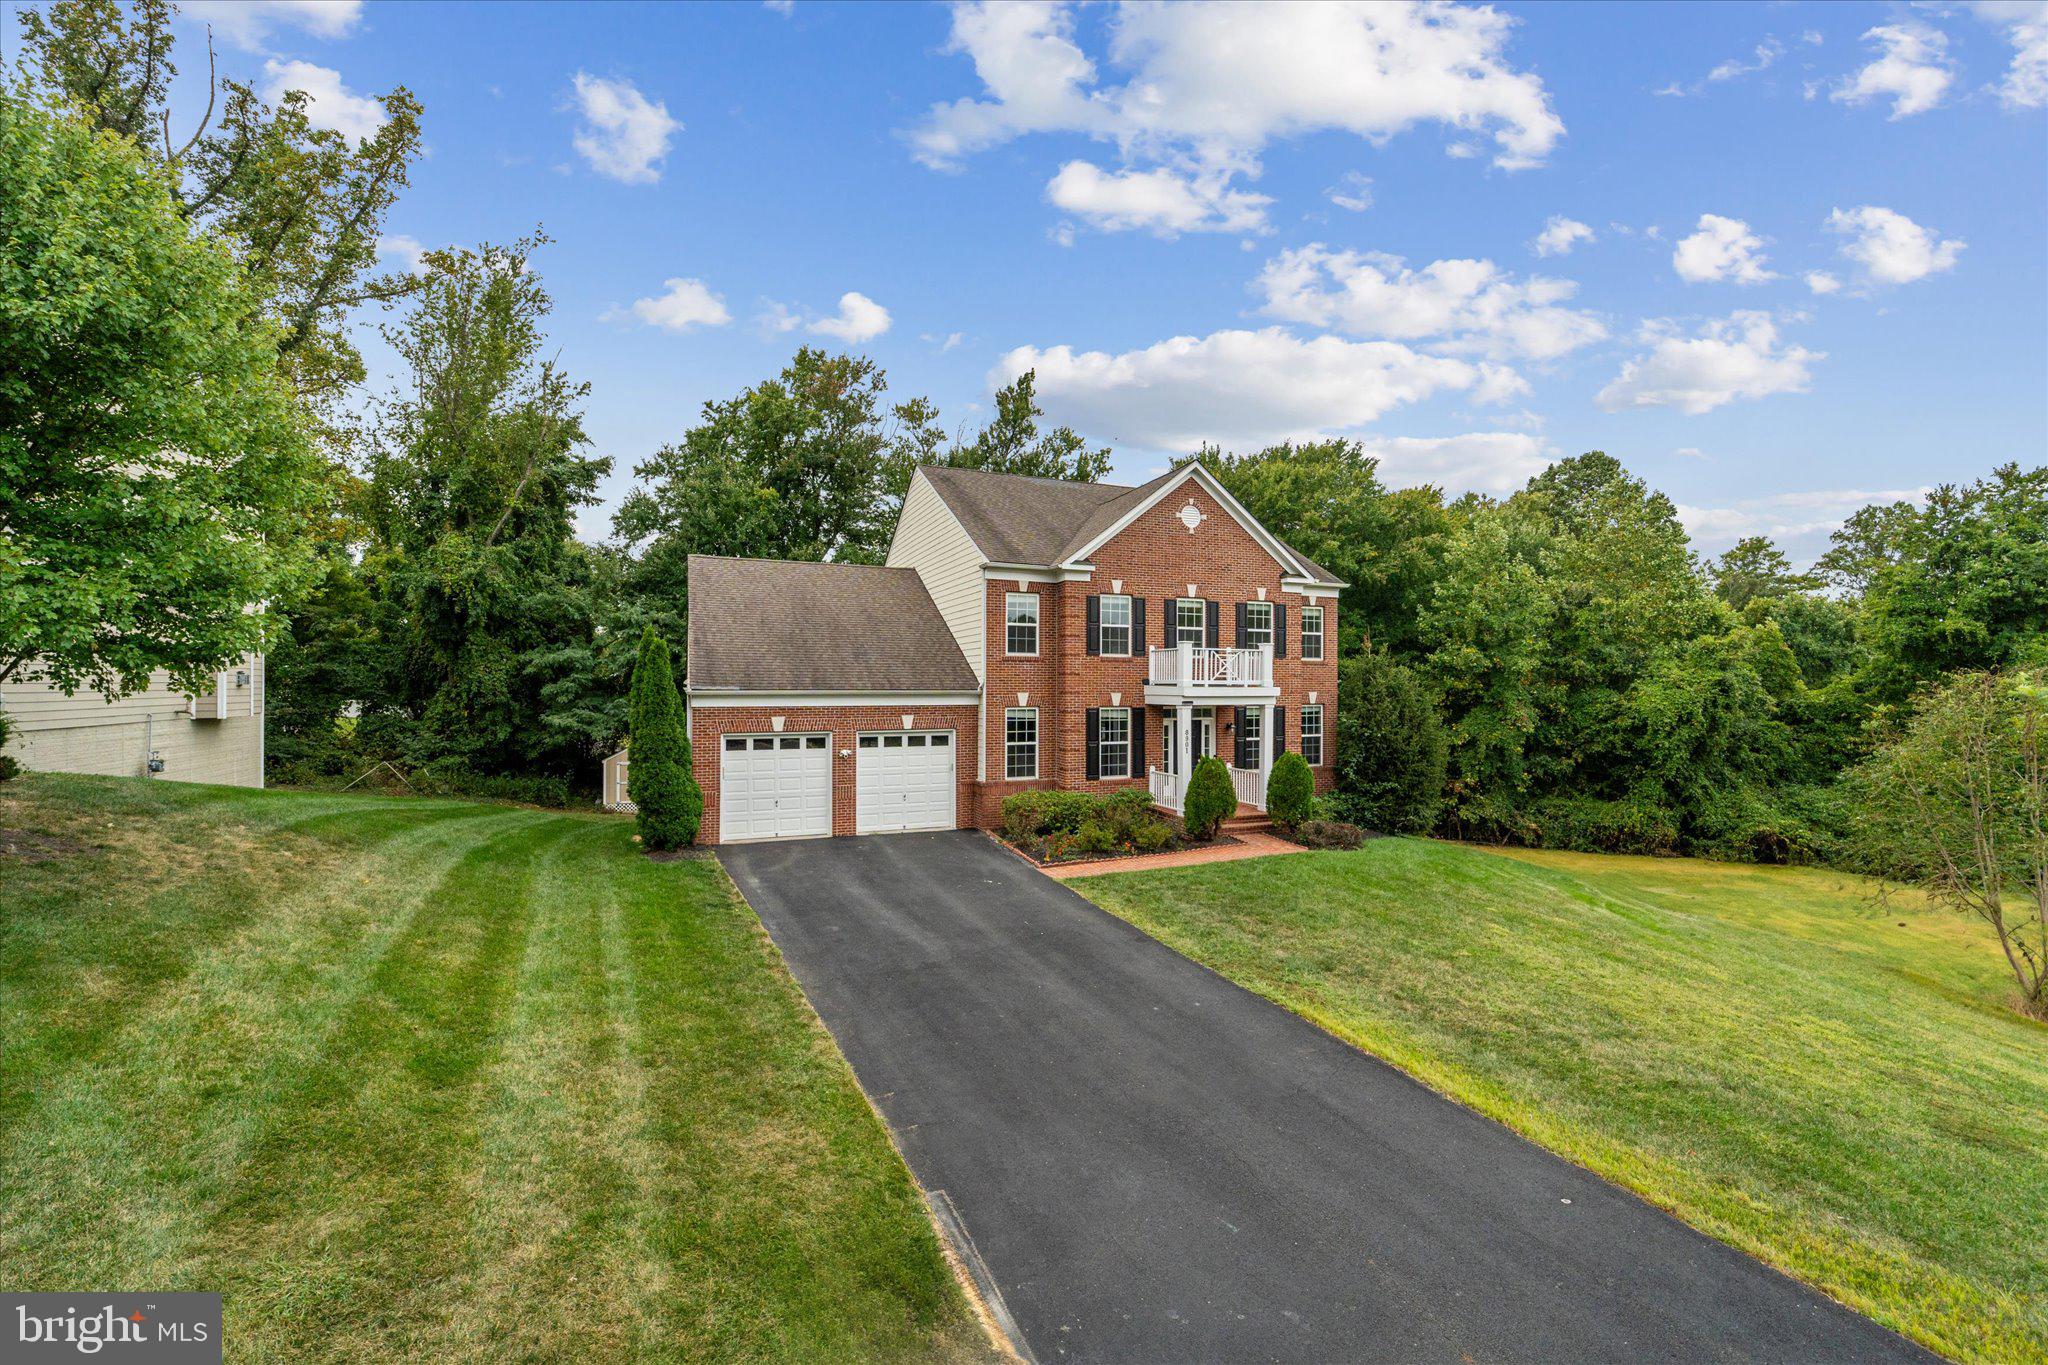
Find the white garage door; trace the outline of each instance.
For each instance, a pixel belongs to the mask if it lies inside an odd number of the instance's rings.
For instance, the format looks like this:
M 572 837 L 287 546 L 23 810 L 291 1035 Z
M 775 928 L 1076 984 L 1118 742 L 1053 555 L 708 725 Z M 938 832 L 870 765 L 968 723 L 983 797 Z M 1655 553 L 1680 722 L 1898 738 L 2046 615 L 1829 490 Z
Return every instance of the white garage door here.
M 857 739 L 856 780 L 856 826 L 859 833 L 955 828 L 955 748 L 951 731 L 863 734 Z
M 831 833 L 831 749 L 828 735 L 729 735 L 723 738 L 720 775 L 720 839 L 727 842 L 764 839 L 824 836 Z

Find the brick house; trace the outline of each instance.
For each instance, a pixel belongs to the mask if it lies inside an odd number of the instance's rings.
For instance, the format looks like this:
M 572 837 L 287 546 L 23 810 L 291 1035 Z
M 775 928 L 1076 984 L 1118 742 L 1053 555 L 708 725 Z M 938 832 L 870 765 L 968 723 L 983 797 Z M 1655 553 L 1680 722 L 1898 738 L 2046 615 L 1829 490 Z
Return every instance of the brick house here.
M 1148 788 L 1159 807 L 1178 811 L 1193 758 L 1210 753 L 1226 760 L 1242 804 L 1263 808 L 1266 776 L 1279 752 L 1301 752 L 1323 790 L 1330 786 L 1335 714 L 1338 581 L 1262 527 L 1206 470 L 1192 463 L 1135 489 L 929 466 L 914 473 L 884 567 L 691 557 L 686 693 L 696 776 L 705 793 L 705 842 L 997 825 L 1002 798 L 1023 790 Z

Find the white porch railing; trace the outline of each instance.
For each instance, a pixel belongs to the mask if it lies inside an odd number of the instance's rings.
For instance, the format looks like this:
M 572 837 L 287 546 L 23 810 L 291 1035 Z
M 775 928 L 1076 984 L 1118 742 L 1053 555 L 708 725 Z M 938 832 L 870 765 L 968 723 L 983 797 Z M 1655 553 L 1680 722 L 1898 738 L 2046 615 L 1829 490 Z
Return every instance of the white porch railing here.
M 1184 808 L 1185 784 L 1179 775 L 1154 767 L 1149 772 L 1150 793 L 1154 803 L 1163 808 L 1178 813 Z M 1265 773 L 1260 770 L 1241 769 L 1232 766 L 1228 770 L 1238 803 L 1265 810 Z
M 1271 647 L 1246 648 L 1205 648 L 1183 642 L 1171 647 L 1149 649 L 1148 683 L 1158 686 L 1178 686 L 1190 690 L 1209 688 L 1222 690 L 1269 686 L 1272 682 Z

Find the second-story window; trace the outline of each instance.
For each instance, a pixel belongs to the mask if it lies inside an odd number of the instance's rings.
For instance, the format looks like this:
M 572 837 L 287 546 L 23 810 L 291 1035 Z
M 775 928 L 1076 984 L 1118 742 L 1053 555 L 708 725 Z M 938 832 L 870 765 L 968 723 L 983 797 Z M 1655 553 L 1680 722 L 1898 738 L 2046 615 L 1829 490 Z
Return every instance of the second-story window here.
M 1321 661 L 1324 656 L 1324 609 L 1316 606 L 1309 606 L 1302 609 L 1301 642 L 1301 658 L 1310 661 Z
M 1039 653 L 1039 595 L 1032 593 L 1008 593 L 1006 600 L 1006 650 L 1008 654 L 1034 656 Z
M 1175 611 L 1173 644 L 1187 642 L 1199 648 L 1207 645 L 1207 617 L 1206 602 L 1201 599 L 1178 599 L 1175 603 Z
M 1128 656 L 1131 652 L 1132 622 L 1132 599 L 1128 596 L 1105 595 L 1100 598 L 1100 654 L 1108 656 Z
M 1252 602 L 1245 604 L 1245 628 L 1244 637 L 1239 643 L 1244 648 L 1256 648 L 1273 642 L 1274 607 L 1271 602 Z

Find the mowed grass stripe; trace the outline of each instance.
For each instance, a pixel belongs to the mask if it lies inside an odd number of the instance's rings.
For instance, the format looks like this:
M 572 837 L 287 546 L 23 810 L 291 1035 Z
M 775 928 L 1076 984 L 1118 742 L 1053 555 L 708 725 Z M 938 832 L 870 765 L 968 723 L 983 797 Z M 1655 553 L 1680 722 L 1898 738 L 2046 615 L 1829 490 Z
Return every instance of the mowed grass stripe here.
M 154 782 L 29 776 L 0 789 L 0 823 L 53 833 L 84 829 L 105 847 L 40 864 L 0 859 L 0 1016 L 37 1037 L 35 1048 L 0 1047 L 0 1089 L 26 1096 L 0 1133 L 0 1167 L 0 1258 L 14 1287 L 48 1290 L 94 1284 L 223 1291 L 230 1359 L 989 1359 L 991 1351 L 941 1253 L 919 1195 L 834 1047 L 715 860 L 651 863 L 620 819 L 457 802 L 180 788 Z M 63 1006 L 132 929 L 149 941 L 104 1019 Z
M 492 1353 L 533 1359 L 618 1358 L 632 1351 L 637 1333 L 631 1303 L 659 1294 L 666 1269 L 647 1254 L 645 1233 L 657 1191 L 645 1142 L 644 1083 L 628 1032 L 633 1026 L 623 944 L 618 941 L 619 893 L 606 865 L 624 852 L 625 831 L 616 824 L 585 824 L 546 851 L 531 887 L 534 909 L 506 1021 L 505 1043 L 482 1079 L 489 1096 L 481 1127 L 481 1173 L 470 1209 L 472 1278 L 451 1325 L 454 1341 L 490 1342 Z M 688 913 L 678 899 L 670 913 Z
M 473 844 L 444 874 L 385 953 L 301 1085 L 266 1114 L 264 1136 L 211 1221 L 193 1281 L 222 1289 L 229 1307 L 228 1333 L 255 1354 L 301 1359 L 357 1360 L 426 1354 L 447 1348 L 443 1328 L 469 1275 L 469 1206 L 479 1182 L 479 1115 L 486 1098 L 480 1077 L 495 1056 L 532 912 L 530 888 L 541 855 L 576 828 L 572 821 L 534 814 Z
M 620 869 L 622 924 L 636 992 L 636 1051 L 646 1074 L 646 1102 L 661 1197 L 652 1203 L 651 1250 L 676 1270 L 669 1294 L 640 1304 L 641 1327 L 651 1342 L 681 1343 L 684 1357 L 726 1359 L 891 1359 L 908 1353 L 985 1357 L 987 1342 L 965 1308 L 919 1195 L 846 1065 L 788 975 L 775 948 L 715 862 L 706 859 L 662 866 L 639 860 Z M 678 887 L 697 912 L 675 915 L 650 888 L 665 882 Z
M 8 1012 L 25 1015 L 6 1049 L 10 1090 L 21 1098 L 0 1134 L 0 1260 L 25 1282 L 57 1283 L 59 1265 L 74 1283 L 166 1284 L 186 1270 L 186 1248 L 261 1132 L 273 1105 L 320 1057 L 323 1040 L 440 875 L 486 826 L 525 818 L 470 809 L 462 821 L 424 811 L 390 826 L 383 841 L 338 862 L 311 843 L 266 850 L 304 874 L 283 891 L 259 873 L 230 875 L 226 886 L 203 878 L 165 888 L 145 900 L 158 934 L 181 943 L 174 967 L 140 968 L 119 997 L 91 999 L 86 1024 L 70 1009 L 40 1018 L 10 990 Z M 78 978 L 94 979 L 89 940 L 38 964 L 38 991 L 90 995 Z M 229 925 L 210 906 L 235 894 L 251 897 Z M 117 877 L 85 900 L 121 905 Z M 96 1254 L 80 1264 L 80 1234 Z M 65 936 L 84 934 L 89 924 L 66 926 Z

